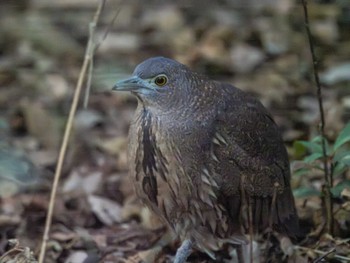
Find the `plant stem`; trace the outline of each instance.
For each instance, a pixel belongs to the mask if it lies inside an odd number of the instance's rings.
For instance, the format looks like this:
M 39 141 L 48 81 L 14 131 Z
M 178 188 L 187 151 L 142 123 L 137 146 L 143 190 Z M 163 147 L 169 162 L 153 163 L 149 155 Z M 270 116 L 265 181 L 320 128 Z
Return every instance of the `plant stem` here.
M 84 61 L 82 66 L 77 84 L 74 95 L 69 114 L 60 150 L 56 168 L 54 178 L 53 184 L 50 197 L 49 205 L 46 219 L 44 232 L 39 257 L 39 263 L 43 263 L 44 261 L 47 243 L 49 239 L 50 226 L 52 222 L 54 205 L 57 192 L 58 185 L 67 148 L 70 135 L 71 134 L 74 117 L 76 112 L 81 91 L 84 79 L 86 75 L 88 67 L 92 57 L 93 48 L 94 42 L 93 44 L 92 34 L 90 31 L 90 35 L 86 51 Z M 104 0 L 101 0 L 98 6 L 94 17 L 93 22 L 96 25 L 98 21 L 100 14 L 105 2 Z
M 326 229 L 327 233 L 333 235 L 333 215 L 332 211 L 333 209 L 331 192 L 332 182 L 332 174 L 329 169 L 328 158 L 328 154 L 326 150 L 326 141 L 324 128 L 325 126 L 325 121 L 323 105 L 322 94 L 322 90 L 319 78 L 318 71 L 318 66 L 319 66 L 317 58 L 315 54 L 314 43 L 310 28 L 309 21 L 307 5 L 307 0 L 302 0 L 302 3 L 304 12 L 305 26 L 308 38 L 310 51 L 312 56 L 314 77 L 317 89 L 317 96 L 319 108 L 320 115 L 320 119 L 319 130 L 322 140 L 323 161 L 324 169 L 324 176 L 325 180 L 324 195 L 326 210 L 326 220 L 327 218 Z

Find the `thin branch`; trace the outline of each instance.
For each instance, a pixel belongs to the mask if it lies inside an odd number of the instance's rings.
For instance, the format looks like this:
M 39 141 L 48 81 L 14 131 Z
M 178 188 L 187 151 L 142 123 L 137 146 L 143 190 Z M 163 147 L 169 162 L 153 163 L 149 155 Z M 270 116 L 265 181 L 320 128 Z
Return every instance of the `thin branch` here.
M 96 43 L 96 49 L 100 46 L 102 42 L 106 39 L 114 23 L 122 8 L 121 6 L 123 5 L 125 1 L 122 1 L 119 8 L 117 10 L 115 14 L 110 23 L 106 29 L 104 34 L 100 40 L 100 41 Z
M 319 65 L 315 52 L 314 47 L 314 43 L 310 28 L 307 4 L 307 0 L 302 0 L 302 3 L 304 12 L 305 26 L 308 38 L 310 51 L 312 56 L 314 77 L 317 89 L 317 96 L 319 108 L 320 116 L 319 133 L 320 131 L 322 141 L 323 163 L 324 167 L 325 187 L 325 200 L 327 219 L 327 223 L 326 227 L 328 233 L 333 234 L 333 220 L 332 207 L 331 192 L 330 190 L 332 186 L 332 175 L 329 170 L 328 165 L 328 156 L 326 148 L 326 143 L 324 127 L 325 127 L 325 121 L 323 105 L 322 94 L 322 90 L 320 81 L 318 73 Z
M 87 109 L 88 105 L 88 103 L 90 95 L 91 88 L 92 78 L 94 63 L 94 57 L 92 56 L 90 60 L 88 72 L 87 82 L 86 87 L 84 101 L 83 105 L 84 109 Z
M 298 246 L 294 246 L 294 249 L 304 251 L 306 252 L 311 250 L 312 251 L 317 254 L 324 256 L 328 256 L 329 254 L 334 252 L 331 248 L 331 252 L 325 252 L 321 250 L 308 248 L 306 247 Z M 350 258 L 348 257 L 343 256 L 335 254 L 333 257 L 336 259 L 343 260 L 343 261 L 350 262 Z M 315 261 L 313 262 L 315 263 Z
M 322 255 L 314 260 L 313 263 L 317 263 L 320 262 L 332 253 L 336 251 L 336 248 L 334 247 L 327 252 Z
M 92 41 L 89 40 L 87 49 L 87 53 L 91 55 L 89 62 L 88 67 L 87 81 L 85 94 L 83 106 L 86 110 L 88 104 L 91 87 L 92 77 L 93 68 L 94 60 L 94 54 L 96 46 L 94 39 L 95 39 L 95 30 L 97 26 L 96 22 L 94 21 L 89 24 L 89 37 L 91 40 Z M 106 1 L 102 1 L 103 3 Z
M 64 158 L 65 157 L 69 139 L 71 132 L 74 118 L 77 108 L 79 99 L 81 92 L 83 82 L 92 56 L 91 52 L 93 52 L 92 45 L 93 47 L 93 39 L 90 31 L 89 39 L 87 47 L 85 54 L 84 60 L 76 87 L 73 99 L 70 110 L 68 119 L 65 130 L 63 140 L 59 154 L 52 188 L 48 210 L 46 219 L 45 228 L 43 236 L 39 258 L 39 263 L 43 263 L 45 255 L 47 244 L 49 237 L 49 233 L 53 215 L 54 203 L 56 196 L 58 184 L 62 169 Z M 105 2 L 104 0 L 100 1 L 93 19 L 93 23 L 97 24 L 99 18 L 103 7 Z
M 94 56 L 93 58 L 94 53 L 105 39 L 106 39 L 116 19 L 121 10 L 121 6 L 116 12 L 113 18 L 107 27 L 102 37 L 98 42 L 92 41 L 91 42 L 92 44 L 90 48 L 91 48 L 91 57 L 89 65 L 89 70 L 84 100 L 83 107 L 86 109 L 88 105 L 89 98 L 91 87 L 92 79 L 92 75 L 94 64 Z M 94 38 L 95 27 L 98 25 L 93 22 L 91 22 L 89 28 L 90 36 L 93 40 Z

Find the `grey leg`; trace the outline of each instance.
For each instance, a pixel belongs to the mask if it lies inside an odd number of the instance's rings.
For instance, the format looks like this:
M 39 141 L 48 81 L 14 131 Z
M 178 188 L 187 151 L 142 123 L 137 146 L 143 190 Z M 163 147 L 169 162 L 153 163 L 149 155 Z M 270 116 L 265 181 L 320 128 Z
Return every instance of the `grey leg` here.
M 174 263 L 185 263 L 189 255 L 191 254 L 192 250 L 192 241 L 187 239 L 188 240 L 183 241 L 182 245 L 178 249 L 175 256 Z

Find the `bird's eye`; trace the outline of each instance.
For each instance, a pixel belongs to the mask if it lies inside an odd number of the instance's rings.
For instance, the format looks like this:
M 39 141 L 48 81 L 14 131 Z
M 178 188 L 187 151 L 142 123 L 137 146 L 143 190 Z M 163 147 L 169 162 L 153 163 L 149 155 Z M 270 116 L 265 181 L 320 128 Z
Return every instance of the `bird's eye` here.
M 161 87 L 162 86 L 166 85 L 166 84 L 168 81 L 167 77 L 164 75 L 161 75 L 157 76 L 154 80 L 154 81 L 156 85 Z

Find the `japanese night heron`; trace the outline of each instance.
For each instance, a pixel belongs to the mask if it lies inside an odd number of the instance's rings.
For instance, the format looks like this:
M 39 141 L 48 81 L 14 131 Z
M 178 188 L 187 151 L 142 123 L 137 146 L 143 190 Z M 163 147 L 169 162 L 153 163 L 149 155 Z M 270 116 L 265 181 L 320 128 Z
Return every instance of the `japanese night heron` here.
M 265 230 L 269 228 L 292 237 L 298 232 L 298 219 L 290 184 L 290 169 L 287 153 L 278 128 L 271 116 L 257 99 L 229 84 L 215 81 L 192 71 L 188 67 L 168 58 L 154 57 L 146 60 L 137 66 L 132 76 L 125 80 L 117 82 L 113 89 L 119 91 L 130 91 L 138 98 L 138 106 L 129 131 L 129 169 L 137 194 L 148 207 L 161 217 L 181 240 L 182 244 L 176 253 L 175 262 L 184 263 L 194 247 L 215 259 L 215 251 L 219 250 L 224 243 L 239 245 L 246 243 L 245 234 L 251 226 L 255 232 Z

